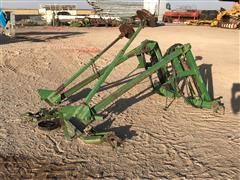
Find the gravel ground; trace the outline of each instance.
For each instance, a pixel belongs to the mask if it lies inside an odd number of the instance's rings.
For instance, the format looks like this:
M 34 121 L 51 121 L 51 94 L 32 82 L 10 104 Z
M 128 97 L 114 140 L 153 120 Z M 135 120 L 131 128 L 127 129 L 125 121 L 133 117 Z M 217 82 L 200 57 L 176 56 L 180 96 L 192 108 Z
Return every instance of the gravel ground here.
M 0 89 L 0 179 L 47 179 L 93 179 L 97 178 L 114 179 L 239 179 L 239 145 L 240 141 L 239 128 L 239 94 L 236 87 L 240 84 L 239 69 L 239 31 L 204 27 L 178 26 L 166 26 L 154 28 L 145 28 L 130 47 L 136 47 L 142 40 L 149 39 L 158 41 L 163 53 L 171 45 L 177 43 L 191 43 L 194 56 L 201 56 L 202 60 L 197 61 L 199 67 L 205 69 L 205 77 L 209 84 L 209 89 L 215 97 L 222 96 L 226 107 L 226 113 L 222 116 L 214 114 L 211 110 L 197 109 L 185 104 L 181 98 L 174 101 L 168 110 L 164 110 L 166 98 L 152 92 L 148 79 L 143 81 L 125 94 L 103 112 L 108 114 L 106 121 L 97 128 L 102 129 L 109 129 L 115 131 L 124 141 L 121 146 L 114 151 L 108 144 L 96 145 L 84 145 L 78 138 L 71 141 L 65 140 L 61 128 L 50 132 L 41 131 L 31 123 L 20 119 L 21 114 L 28 111 L 36 111 L 41 107 L 48 107 L 45 103 L 40 101 L 35 90 L 39 88 L 45 88 L 54 89 L 81 66 L 97 53 L 119 34 L 118 28 L 105 28 L 33 27 L 17 29 L 17 39 L 1 39 L 0 78 L 1 82 Z M 107 80 L 108 83 L 104 91 L 94 98 L 93 103 L 109 94 L 123 82 L 126 77 L 137 65 L 137 59 L 133 58 L 119 66 Z M 102 57 L 96 65 L 100 68 L 109 63 L 127 40 L 123 39 Z M 90 86 L 70 99 L 69 104 L 80 104 L 75 100 L 85 96 Z M 93 72 L 89 70 L 82 77 L 86 77 Z M 212 83 L 214 88 L 210 88 Z

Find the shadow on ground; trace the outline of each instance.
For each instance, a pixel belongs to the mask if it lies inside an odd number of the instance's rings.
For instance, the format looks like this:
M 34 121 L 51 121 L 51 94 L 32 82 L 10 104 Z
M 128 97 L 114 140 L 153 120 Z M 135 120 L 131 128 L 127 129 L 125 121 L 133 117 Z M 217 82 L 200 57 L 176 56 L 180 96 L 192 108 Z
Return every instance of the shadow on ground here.
M 45 42 L 49 40 L 56 39 L 64 39 L 70 37 L 79 35 L 87 33 L 85 32 L 33 32 L 29 31 L 31 32 L 21 32 L 17 33 L 15 37 L 0 36 L 0 41 L 2 46 L 3 45 L 13 43 L 23 42 L 27 41 L 32 42 Z M 39 37 L 37 36 L 42 36 L 40 35 L 44 35 L 44 37 Z
M 110 113 L 119 114 L 123 112 L 129 107 L 154 94 L 154 92 L 148 90 L 153 87 L 148 87 L 148 88 L 129 98 L 121 98 L 118 100 L 113 104 L 105 109 L 104 112 Z M 123 140 L 127 139 L 131 139 L 132 137 L 137 136 L 136 132 L 132 130 L 130 130 L 132 125 L 128 125 L 117 127 L 110 128 L 115 119 L 108 118 L 107 120 L 93 128 L 97 132 L 111 131 L 115 132 L 117 136 Z M 130 81 L 132 76 L 136 76 L 138 74 L 134 74 L 126 78 L 121 79 L 112 83 L 109 83 L 101 87 L 100 91 L 103 91 L 120 85 L 126 83 Z M 88 93 L 89 93 L 91 89 L 90 88 L 86 88 L 74 95 L 69 98 L 70 104 L 79 100 L 86 97 Z M 79 124 L 78 125 L 74 125 L 81 131 L 83 131 L 84 127 L 82 127 L 79 123 L 79 121 L 74 121 L 75 123 Z
M 135 73 L 137 74 L 130 75 L 126 77 L 116 81 L 110 83 L 104 84 L 106 85 L 101 86 L 98 92 L 104 91 L 110 89 L 124 84 L 128 82 L 133 78 L 139 74 L 141 73 Z M 69 105 L 78 101 L 86 97 L 91 90 L 91 88 L 87 88 L 80 90 L 78 93 L 74 94 L 67 99 L 68 102 L 69 100 Z M 81 82 L 80 83 L 81 85 Z
M 213 85 L 212 70 L 212 64 L 203 64 L 199 66 L 199 70 L 204 82 L 209 94 L 212 100 L 213 98 L 214 100 L 214 92 Z
M 115 132 L 116 135 L 123 141 L 127 139 L 131 139 L 132 137 L 137 136 L 137 135 L 136 131 L 132 130 L 130 130 L 132 126 L 133 125 L 126 125 L 117 127 L 113 127 L 111 128 L 112 123 L 116 120 L 114 119 L 109 119 L 111 118 L 107 119 L 107 120 L 93 128 L 97 132 L 106 132 L 110 131 Z
M 236 114 L 240 112 L 240 83 L 233 83 L 232 90 L 231 105 L 233 113 Z
M 105 109 L 107 110 L 104 110 L 109 113 L 111 112 L 115 114 L 119 114 L 123 112 L 128 108 L 133 105 L 145 99 L 154 94 L 155 93 L 153 91 L 145 92 L 151 88 L 153 87 L 148 87 L 148 88 L 129 98 L 121 98 L 118 100 L 113 104 L 109 107 Z

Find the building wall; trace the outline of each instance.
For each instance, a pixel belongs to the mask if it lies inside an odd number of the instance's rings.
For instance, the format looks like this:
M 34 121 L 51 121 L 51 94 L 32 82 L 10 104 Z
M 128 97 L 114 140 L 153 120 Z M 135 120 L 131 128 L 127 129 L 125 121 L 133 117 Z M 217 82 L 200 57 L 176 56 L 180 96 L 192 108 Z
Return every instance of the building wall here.
M 157 13 L 158 3 L 159 0 L 144 0 L 144 9 L 145 9 L 149 11 L 153 14 L 156 14 Z
M 4 9 L 4 11 L 8 11 L 12 12 L 16 15 L 39 15 L 39 10 L 37 9 Z
M 46 10 L 41 8 L 42 9 L 4 9 L 2 10 L 12 12 L 16 15 L 42 15 L 46 13 Z M 88 10 L 89 9 L 84 10 L 86 9 L 76 9 L 73 13 L 72 11 L 73 15 L 94 15 L 95 13 L 95 11 L 90 9 Z
M 144 9 L 145 9 L 149 11 L 153 14 L 157 15 L 158 16 L 158 20 L 160 23 L 163 19 L 163 16 L 166 11 L 167 11 L 166 6 L 168 2 L 168 0 L 144 0 Z
M 83 9 L 77 9 L 77 15 L 95 15 L 96 14 L 95 10 L 91 9 L 85 9 L 87 10 Z

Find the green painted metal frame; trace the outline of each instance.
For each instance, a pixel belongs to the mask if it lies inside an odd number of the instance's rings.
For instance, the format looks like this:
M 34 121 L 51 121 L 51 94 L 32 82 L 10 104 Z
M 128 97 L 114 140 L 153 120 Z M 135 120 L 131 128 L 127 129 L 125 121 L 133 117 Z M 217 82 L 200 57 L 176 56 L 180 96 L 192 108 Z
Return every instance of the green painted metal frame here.
M 38 92 L 42 100 L 43 100 L 52 105 L 57 105 L 93 81 L 99 78 L 85 99 L 83 103 L 77 106 L 64 106 L 54 111 L 53 116 L 62 119 L 65 125 L 64 134 L 70 138 L 77 136 L 87 143 L 98 143 L 103 141 L 107 137 L 113 133 L 111 132 L 106 132 L 96 133 L 91 131 L 91 124 L 94 121 L 103 121 L 103 117 L 97 114 L 126 92 L 146 78 L 151 76 L 153 73 L 157 73 L 159 79 L 159 83 L 152 83 L 154 90 L 160 94 L 169 97 L 178 97 L 182 95 L 178 88 L 177 82 L 182 79 L 191 77 L 194 81 L 196 88 L 196 93 L 200 96 L 189 96 L 184 99 L 190 104 L 196 107 L 203 108 L 212 108 L 218 106 L 223 106 L 219 99 L 211 99 L 208 93 L 196 64 L 195 60 L 191 51 L 191 45 L 189 44 L 174 47 L 172 52 L 167 53 L 163 56 L 157 42 L 148 40 L 143 41 L 139 46 L 126 53 L 126 51 L 144 26 L 142 24 L 131 37 L 123 48 L 119 52 L 111 63 L 106 67 L 90 76 L 71 88 L 63 92 L 63 90 L 92 65 L 114 44 L 123 37 L 120 36 L 116 39 L 107 47 L 103 51 L 93 58 L 85 65 L 81 68 L 72 76 L 54 91 L 52 90 L 39 89 Z M 145 71 L 136 76 L 128 82 L 93 106 L 90 106 L 90 102 L 94 96 L 99 90 L 101 86 L 113 70 L 113 69 L 133 56 L 137 56 L 139 63 L 138 68 L 145 68 Z M 146 62 L 145 55 L 151 55 L 151 62 Z M 180 58 L 184 58 L 184 63 L 186 63 L 189 69 L 185 69 Z M 171 73 L 167 70 L 170 63 L 172 66 L 173 72 Z M 77 125 L 73 123 L 74 118 L 79 124 Z M 79 130 L 78 126 L 84 127 L 82 131 Z M 90 129 L 86 134 L 85 129 Z

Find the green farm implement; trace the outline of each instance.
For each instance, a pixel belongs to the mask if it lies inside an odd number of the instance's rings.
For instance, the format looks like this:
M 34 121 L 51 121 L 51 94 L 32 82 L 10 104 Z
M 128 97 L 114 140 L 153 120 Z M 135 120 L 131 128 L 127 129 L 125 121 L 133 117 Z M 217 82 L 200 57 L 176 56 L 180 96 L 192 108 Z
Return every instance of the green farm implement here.
M 36 114 L 29 113 L 29 115 L 38 122 L 38 127 L 51 130 L 61 124 L 64 128 L 64 133 L 68 138 L 78 137 L 82 139 L 85 143 L 94 144 L 106 141 L 115 146 L 118 144 L 119 140 L 113 132 L 96 132 L 92 124 L 95 121 L 102 121 L 105 119 L 100 114 L 106 107 L 112 104 L 115 100 L 145 79 L 149 77 L 153 90 L 161 95 L 172 98 L 183 97 L 187 103 L 195 107 L 212 109 L 217 112 L 225 109 L 219 98 L 215 99 L 211 98 L 206 88 L 192 53 L 190 44 L 175 44 L 168 49 L 163 55 L 157 42 L 150 40 L 145 40 L 137 47 L 127 52 L 127 50 L 133 41 L 144 27 L 152 24 L 149 13 L 144 10 L 138 10 L 137 15 L 141 20 L 141 25 L 135 30 L 130 26 L 125 24 L 120 26 L 120 34 L 113 42 L 94 57 L 90 59 L 87 63 L 55 90 L 38 89 L 38 93 L 42 100 L 46 101 L 50 105 L 54 107 L 50 109 L 42 109 Z M 126 61 L 131 57 L 135 57 L 139 63 L 138 68 L 142 68 L 143 72 L 137 75 L 108 96 L 104 98 L 94 105 L 92 105 L 92 99 L 96 94 L 114 69 L 115 68 Z M 98 70 L 90 76 L 73 86 L 68 88 L 70 84 L 89 68 L 108 50 L 122 38 L 129 38 L 124 47 L 120 50 L 114 59 L 107 66 L 100 70 Z M 63 106 L 59 106 L 62 102 L 78 92 L 95 80 L 97 81 L 81 104 L 73 106 L 71 105 Z M 152 75 L 156 77 L 157 81 L 153 81 Z

